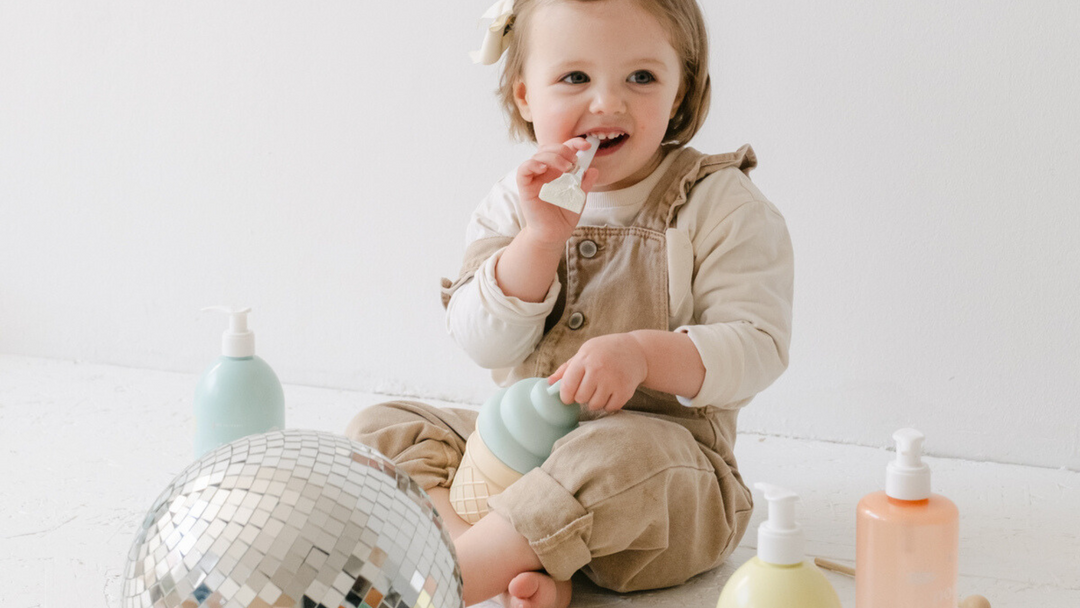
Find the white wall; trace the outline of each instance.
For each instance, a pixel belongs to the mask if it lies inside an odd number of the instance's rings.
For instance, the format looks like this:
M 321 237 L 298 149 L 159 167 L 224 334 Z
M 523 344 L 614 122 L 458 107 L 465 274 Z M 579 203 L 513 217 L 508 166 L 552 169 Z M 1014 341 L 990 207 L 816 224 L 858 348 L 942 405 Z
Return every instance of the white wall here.
M 197 312 L 205 304 L 232 303 L 251 305 L 261 353 L 287 382 L 480 401 L 493 390 L 487 378 L 444 335 L 437 279 L 457 273 L 468 213 L 493 182 L 528 154 L 528 146 L 510 144 L 492 94 L 497 70 L 470 65 L 465 53 L 480 44 L 476 21 L 490 2 L 259 1 L 7 0 L 0 5 L 0 352 L 196 372 L 216 355 L 223 320 Z M 797 256 L 795 332 L 790 371 L 743 413 L 743 430 L 871 445 L 889 445 L 892 430 L 906 424 L 926 431 L 933 454 L 1080 469 L 1080 245 L 1080 135 L 1079 4 L 1066 0 L 1021 4 L 998 1 L 875 3 L 705 2 L 713 41 L 714 100 L 710 119 L 693 146 L 718 153 L 751 141 L 762 164 L 751 176 L 787 216 Z

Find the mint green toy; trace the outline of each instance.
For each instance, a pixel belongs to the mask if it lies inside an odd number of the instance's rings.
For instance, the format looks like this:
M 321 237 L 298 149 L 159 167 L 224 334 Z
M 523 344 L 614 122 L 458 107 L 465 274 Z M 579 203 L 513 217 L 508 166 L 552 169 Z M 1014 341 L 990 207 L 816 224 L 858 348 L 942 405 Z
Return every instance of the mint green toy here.
M 450 488 L 450 502 L 457 513 L 467 522 L 475 523 L 488 512 L 487 499 L 501 492 L 524 474 L 543 463 L 550 454 L 554 443 L 578 426 L 580 408 L 579 404 L 564 405 L 558 396 L 559 382 L 549 386 L 546 378 L 528 378 L 499 391 L 485 402 L 478 417 L 476 430 L 467 440 L 465 453 Z

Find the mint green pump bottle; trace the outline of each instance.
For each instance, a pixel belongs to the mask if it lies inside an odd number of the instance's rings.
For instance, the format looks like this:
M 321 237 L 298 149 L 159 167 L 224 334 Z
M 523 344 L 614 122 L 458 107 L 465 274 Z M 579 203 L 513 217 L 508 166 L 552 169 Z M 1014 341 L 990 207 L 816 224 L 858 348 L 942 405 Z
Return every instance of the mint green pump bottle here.
M 254 354 L 254 334 L 247 326 L 247 318 L 250 308 L 237 309 L 222 307 L 203 308 L 230 314 L 230 327 L 222 336 L 222 355 L 205 370 L 196 387 L 194 399 L 195 431 L 194 452 L 195 459 L 220 446 L 249 435 L 284 429 L 284 397 L 282 387 L 275 373 L 265 361 Z

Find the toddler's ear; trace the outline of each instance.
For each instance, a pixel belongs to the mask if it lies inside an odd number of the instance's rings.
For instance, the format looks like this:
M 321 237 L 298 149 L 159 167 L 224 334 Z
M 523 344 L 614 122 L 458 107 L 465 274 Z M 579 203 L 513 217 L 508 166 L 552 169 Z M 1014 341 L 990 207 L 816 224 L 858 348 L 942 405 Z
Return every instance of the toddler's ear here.
M 532 122 L 531 113 L 531 109 L 529 106 L 527 93 L 525 84 L 522 80 L 518 80 L 513 88 L 514 97 L 514 101 L 522 118 L 527 122 Z

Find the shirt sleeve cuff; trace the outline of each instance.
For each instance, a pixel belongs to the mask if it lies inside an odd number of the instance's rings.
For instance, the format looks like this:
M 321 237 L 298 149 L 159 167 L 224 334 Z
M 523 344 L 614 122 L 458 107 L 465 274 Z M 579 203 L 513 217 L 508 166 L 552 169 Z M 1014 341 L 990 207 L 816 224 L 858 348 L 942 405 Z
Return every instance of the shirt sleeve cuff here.
M 714 325 L 691 325 L 679 327 L 675 330 L 687 334 L 698 350 L 705 369 L 705 377 L 697 394 L 691 398 L 676 396 L 679 403 L 688 407 L 703 407 L 709 405 L 721 406 L 727 403 L 735 392 L 743 371 L 743 361 L 736 332 L 725 324 Z
M 534 323 L 538 320 L 543 321 L 554 308 L 561 286 L 557 278 L 553 280 L 543 301 L 539 302 L 527 302 L 515 297 L 506 295 L 499 286 L 495 278 L 495 267 L 506 248 L 497 251 L 482 264 L 475 276 L 483 303 L 492 315 L 508 323 Z

